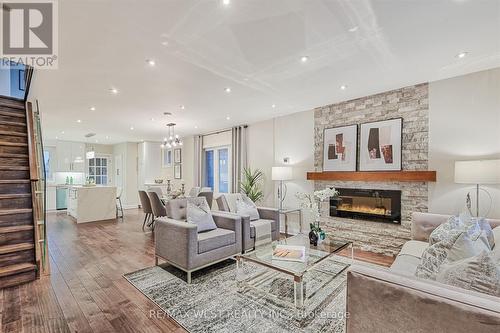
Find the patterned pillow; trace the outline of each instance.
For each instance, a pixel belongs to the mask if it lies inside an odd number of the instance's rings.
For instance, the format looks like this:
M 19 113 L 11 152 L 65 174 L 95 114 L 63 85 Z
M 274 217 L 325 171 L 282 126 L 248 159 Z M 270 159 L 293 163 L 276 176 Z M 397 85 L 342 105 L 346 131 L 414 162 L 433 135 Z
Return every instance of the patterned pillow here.
M 239 199 L 237 200 L 236 205 L 236 212 L 240 215 L 248 215 L 250 216 L 250 220 L 253 221 L 260 219 L 260 216 L 256 206 L 254 202 L 249 198 L 245 195 L 244 195 Z
M 444 263 L 448 255 L 448 251 L 452 248 L 456 240 L 466 231 L 458 229 L 449 230 L 443 237 L 445 237 L 440 241 L 431 245 L 424 250 L 420 263 L 416 269 L 415 276 L 420 278 L 431 279 L 435 279 L 435 274 L 439 271 L 439 267 Z
M 483 250 L 479 255 L 450 263 L 442 265 L 440 270 L 436 277 L 436 281 L 446 284 L 495 296 L 500 297 L 500 264 L 493 254 Z
M 451 216 L 448 220 L 448 221 L 440 225 L 435 229 L 432 232 L 429 237 L 429 244 L 432 245 L 437 243 L 449 237 L 452 231 L 457 229 L 461 227 L 462 225 L 458 216 Z

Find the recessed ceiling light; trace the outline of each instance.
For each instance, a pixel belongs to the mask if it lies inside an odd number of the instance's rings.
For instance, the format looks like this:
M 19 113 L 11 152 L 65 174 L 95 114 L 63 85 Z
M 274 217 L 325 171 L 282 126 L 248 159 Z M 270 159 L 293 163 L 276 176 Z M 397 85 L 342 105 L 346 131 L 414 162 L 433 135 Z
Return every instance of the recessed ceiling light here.
M 56 136 L 55 138 L 57 141 L 58 137 L 58 136 Z
M 98 143 L 98 140 L 96 138 L 95 143 Z
M 154 118 L 151 118 L 151 121 L 154 121 Z
M 117 94 L 118 92 L 119 91 L 115 88 L 112 88 L 108 90 L 113 94 Z
M 81 123 L 82 122 L 79 118 L 77 121 L 77 123 Z
M 230 93 L 231 92 L 231 88 L 229 87 L 227 87 L 223 90 L 227 93 Z
M 106 136 L 105 139 L 109 139 L 109 136 Z
M 222 4 L 226 6 L 230 4 L 230 0 L 222 0 Z
M 95 111 L 96 109 L 93 105 L 91 108 L 90 106 L 90 111 Z
M 360 28 L 357 26 L 355 26 L 353 27 L 347 30 L 350 32 L 355 32 Z
M 300 59 L 301 62 L 304 63 L 308 61 L 309 59 L 309 57 L 307 56 L 302 56 Z
M 130 130 L 134 130 L 134 127 L 132 126 L 131 125 Z
M 161 45 L 166 46 L 170 45 L 169 44 L 168 41 L 163 41 L 162 40 Z
M 460 53 L 456 55 L 456 57 L 462 59 L 460 58 L 464 58 L 467 54 L 467 52 L 460 52 Z
M 196 129 L 198 129 L 198 126 L 196 125 L 193 127 Z
M 61 134 L 65 134 L 65 132 L 63 131 L 61 131 Z
M 156 65 L 156 64 L 155 60 L 151 59 L 147 59 L 146 61 L 148 65 L 152 67 Z
M 226 116 L 226 120 L 229 120 L 232 119 L 228 116 Z
M 185 106 L 184 105 L 180 105 L 180 109 L 183 110 L 185 109 Z
M 276 108 L 276 104 L 272 104 L 271 106 L 272 108 Z
M 340 88 L 342 90 L 346 90 L 347 86 L 345 85 L 341 85 Z

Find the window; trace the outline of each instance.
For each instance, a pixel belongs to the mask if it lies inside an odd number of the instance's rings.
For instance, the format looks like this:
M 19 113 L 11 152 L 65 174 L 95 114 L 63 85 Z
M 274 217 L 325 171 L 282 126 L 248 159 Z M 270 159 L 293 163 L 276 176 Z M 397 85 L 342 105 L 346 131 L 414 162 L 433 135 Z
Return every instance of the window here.
M 89 179 L 94 179 L 95 184 L 102 185 L 108 185 L 108 157 L 96 157 L 88 160 L 88 168 L 89 172 L 88 175 Z
M 204 186 L 209 187 L 216 193 L 228 193 L 231 191 L 230 180 L 230 147 L 217 147 L 213 148 L 205 149 L 204 168 L 205 173 L 204 176 Z

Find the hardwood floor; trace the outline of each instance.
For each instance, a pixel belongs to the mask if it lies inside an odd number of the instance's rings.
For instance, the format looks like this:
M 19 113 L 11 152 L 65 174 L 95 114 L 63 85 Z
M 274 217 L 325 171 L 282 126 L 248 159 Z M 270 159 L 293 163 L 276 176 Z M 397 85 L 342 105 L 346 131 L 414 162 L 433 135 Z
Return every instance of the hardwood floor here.
M 141 228 L 144 215 L 138 210 L 126 210 L 124 219 L 117 222 L 99 222 L 78 225 L 66 216 L 66 212 L 50 213 L 48 220 L 49 247 L 51 275 L 30 283 L 0 290 L 0 314 L 1 332 L 186 332 L 172 320 L 164 317 L 150 317 L 150 311 L 156 311 L 157 307 L 124 279 L 122 274 L 154 265 L 153 252 L 153 236 L 151 232 L 143 232 Z M 392 258 L 356 251 L 355 258 L 386 265 Z

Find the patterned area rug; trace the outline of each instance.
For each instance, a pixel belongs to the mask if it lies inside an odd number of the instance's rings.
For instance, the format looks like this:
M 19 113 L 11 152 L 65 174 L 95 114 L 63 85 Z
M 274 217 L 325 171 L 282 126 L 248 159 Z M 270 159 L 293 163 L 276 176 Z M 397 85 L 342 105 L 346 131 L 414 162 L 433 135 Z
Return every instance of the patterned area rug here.
M 185 273 L 169 265 L 156 266 L 125 274 L 125 278 L 148 298 L 158 305 L 160 309 L 151 309 L 154 315 L 169 316 L 190 332 L 344 332 L 345 314 L 346 264 L 337 258 L 322 261 L 315 270 L 304 275 L 304 289 L 306 309 L 298 313 L 293 306 L 293 281 L 290 276 L 270 270 L 254 264 L 246 262 L 244 266 L 244 273 L 249 278 L 253 277 L 259 288 L 248 288 L 243 292 L 238 292 L 236 277 L 236 266 L 234 260 L 229 260 L 193 273 L 192 285 L 185 283 Z

